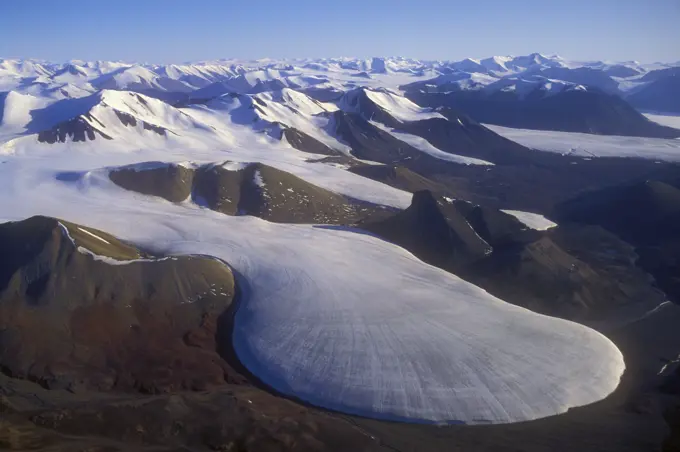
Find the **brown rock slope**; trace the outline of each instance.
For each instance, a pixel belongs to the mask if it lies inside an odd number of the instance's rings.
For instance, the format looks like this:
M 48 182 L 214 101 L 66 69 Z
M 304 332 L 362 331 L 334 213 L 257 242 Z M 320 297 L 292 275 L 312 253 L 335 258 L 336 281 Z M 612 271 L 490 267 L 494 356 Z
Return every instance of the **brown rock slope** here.
M 0 368 L 9 375 L 38 382 L 45 387 L 76 390 L 80 388 L 138 390 L 150 392 L 206 388 L 233 380 L 242 380 L 218 355 L 215 340 L 219 318 L 230 308 L 235 292 L 234 278 L 229 268 L 217 260 L 190 256 L 155 259 L 103 232 L 47 217 L 33 217 L 23 221 L 0 225 L 0 253 L 3 257 L 0 269 Z
M 588 228 L 581 226 L 560 227 L 547 231 L 537 231 L 529 229 L 513 217 L 498 210 L 437 196 L 425 190 L 414 195 L 412 204 L 408 209 L 382 221 L 364 222 L 361 226 L 407 249 L 426 262 L 451 272 L 479 286 L 506 301 L 542 313 L 597 325 L 610 325 L 626 321 L 652 309 L 664 300 L 664 294 L 654 288 L 652 278 L 635 266 L 637 256 L 631 246 L 601 228 Z
M 260 163 L 237 164 L 226 162 L 222 164 L 211 164 L 192 169 L 170 164 L 163 166 L 144 165 L 110 171 L 110 180 L 124 188 L 142 193 L 161 197 L 176 202 L 187 199 L 189 195 L 198 204 L 228 215 L 253 215 L 272 222 L 287 223 L 352 224 L 366 218 L 380 218 L 391 213 L 391 209 L 350 198 L 316 186 L 294 175 Z

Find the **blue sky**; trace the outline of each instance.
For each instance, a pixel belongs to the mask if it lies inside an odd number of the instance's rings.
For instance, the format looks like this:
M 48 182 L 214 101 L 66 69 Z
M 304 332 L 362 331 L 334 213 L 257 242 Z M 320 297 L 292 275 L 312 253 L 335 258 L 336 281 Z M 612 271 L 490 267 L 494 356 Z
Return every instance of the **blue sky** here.
M 450 59 L 539 52 L 575 59 L 636 60 L 647 62 L 680 60 L 680 0 L 564 0 L 464 0 L 284 0 L 238 0 L 0 0 L 0 57 L 40 58 L 57 61 L 80 59 L 120 60 L 162 63 L 224 58 L 351 56 L 361 57 L 396 55 L 427 59 Z

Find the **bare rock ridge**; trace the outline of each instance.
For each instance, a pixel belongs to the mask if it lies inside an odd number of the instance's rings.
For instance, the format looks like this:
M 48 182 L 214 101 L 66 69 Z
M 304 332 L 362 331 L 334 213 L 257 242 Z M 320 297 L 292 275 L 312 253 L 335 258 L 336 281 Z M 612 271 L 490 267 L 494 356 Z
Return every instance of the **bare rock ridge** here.
M 440 267 L 454 270 L 481 258 L 491 251 L 491 247 L 476 233 L 462 215 L 455 211 L 444 214 L 442 203 L 446 200 L 438 200 L 430 191 L 419 191 L 414 194 L 412 204 L 405 210 L 384 221 L 361 225 L 366 229 L 400 245 L 411 251 L 425 261 Z
M 282 132 L 282 137 L 294 148 L 303 152 L 332 156 L 338 156 L 343 154 L 333 149 L 311 136 L 299 130 L 292 127 L 285 127 Z
M 130 390 L 154 393 L 188 389 L 206 389 L 223 383 L 245 381 L 218 355 L 216 340 L 221 318 L 230 307 L 235 295 L 235 282 L 229 267 L 214 259 L 190 256 L 159 258 L 148 255 L 104 232 L 48 217 L 33 217 L 23 221 L 0 225 L 0 253 L 3 257 L 0 268 L 0 368 L 8 375 L 37 382 L 47 388 L 72 390 Z
M 353 224 L 364 218 L 385 216 L 390 213 L 391 209 L 349 198 L 318 187 L 291 174 L 260 163 L 243 163 L 225 162 L 221 164 L 204 165 L 193 169 L 175 164 L 147 164 L 113 170 L 108 174 L 111 180 L 123 188 L 149 195 L 159 196 L 173 203 L 191 199 L 198 204 L 228 215 L 253 215 L 272 222 L 297 223 Z
M 445 165 L 442 161 L 426 154 L 406 143 L 401 141 L 370 123 L 361 114 L 338 111 L 332 114 L 336 133 L 352 148 L 351 154 L 358 158 L 386 164 L 395 164 L 408 160 L 409 168 L 426 166 Z
M 86 114 L 53 126 L 51 129 L 39 132 L 38 137 L 38 141 L 44 143 L 53 144 L 58 142 L 63 143 L 69 139 L 74 142 L 94 141 L 98 136 L 108 141 L 112 139 L 110 136 L 96 128 L 90 123 L 97 120 L 91 116 Z

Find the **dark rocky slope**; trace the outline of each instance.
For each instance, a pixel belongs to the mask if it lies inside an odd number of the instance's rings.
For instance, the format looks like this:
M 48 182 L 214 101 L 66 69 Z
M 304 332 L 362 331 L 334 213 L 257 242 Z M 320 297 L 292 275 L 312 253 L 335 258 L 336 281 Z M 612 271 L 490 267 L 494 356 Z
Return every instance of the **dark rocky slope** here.
M 425 138 L 431 144 L 444 152 L 486 160 L 496 163 L 513 162 L 525 162 L 531 156 L 532 151 L 495 133 L 461 112 L 444 107 L 436 109 L 443 116 L 413 121 L 404 121 L 396 118 L 387 110 L 370 99 L 363 88 L 349 92 L 340 104 L 344 110 L 333 113 L 336 134 L 352 147 L 353 154 L 360 158 L 385 163 L 394 163 L 406 160 L 415 160 L 407 163 L 414 169 L 419 167 L 421 171 L 434 170 L 437 162 L 446 168 L 450 163 L 427 155 L 378 128 L 371 123 L 376 122 L 397 130 Z
M 379 222 L 361 224 L 362 227 L 407 249 L 426 262 L 452 271 L 481 259 L 487 254 L 491 252 L 491 247 L 475 231 L 461 214 L 454 209 L 444 214 L 444 204 L 448 201 L 438 200 L 430 191 L 419 191 L 414 194 L 412 204 L 405 210 L 396 214 L 392 217 Z
M 534 157 L 535 152 L 499 135 L 467 116 L 449 108 L 441 108 L 437 111 L 447 118 L 435 118 L 405 123 L 400 127 L 401 130 L 424 138 L 434 146 L 442 151 L 489 161 L 497 164 L 510 163 L 530 163 Z
M 680 113 L 680 70 L 679 73 L 666 76 L 655 81 L 626 97 L 627 101 L 636 108 L 653 111 Z
M 621 323 L 652 309 L 664 300 L 664 294 L 654 288 L 652 278 L 634 265 L 637 257 L 631 246 L 601 228 L 561 227 L 546 231 L 536 231 L 528 228 L 511 216 L 495 209 L 435 196 L 427 190 L 414 194 L 412 205 L 408 209 L 382 221 L 361 223 L 361 227 L 404 247 L 426 262 L 451 272 L 479 286 L 506 301 L 542 313 L 596 325 Z
M 638 264 L 655 277 L 657 284 L 673 301 L 680 302 L 680 233 L 680 189 L 670 184 L 657 181 L 644 182 L 612 187 L 593 192 L 587 192 L 573 199 L 558 205 L 553 215 L 559 221 L 600 225 L 636 247 L 636 252 L 640 257 Z
M 337 111 L 332 116 L 334 131 L 339 137 L 351 147 L 351 152 L 356 158 L 387 164 L 394 164 L 408 161 L 408 167 L 431 168 L 439 164 L 447 165 L 443 161 L 430 156 L 375 126 L 368 121 L 360 114 Z
M 311 136 L 293 127 L 285 127 L 282 132 L 282 139 L 284 139 L 294 148 L 303 152 L 332 156 L 338 156 L 343 155 L 338 151 L 333 149 Z
M 38 141 L 42 143 L 54 144 L 58 142 L 63 143 L 69 140 L 75 142 L 82 142 L 95 140 L 98 136 L 106 140 L 111 140 L 112 138 L 91 125 L 88 121 L 96 121 L 95 118 L 88 114 L 80 116 L 56 125 L 47 130 L 39 132 L 38 137 Z
M 609 186 L 634 183 L 649 180 L 669 181 L 675 179 L 680 172 L 680 165 L 676 163 L 658 162 L 651 159 L 609 158 L 602 157 L 587 159 L 539 151 L 535 151 L 529 162 L 498 164 L 491 166 L 469 165 L 458 165 L 442 166 L 426 172 L 418 172 L 429 179 L 447 187 L 457 193 L 456 197 L 492 207 L 547 213 L 551 211 L 555 205 L 577 196 L 585 190 L 597 190 Z

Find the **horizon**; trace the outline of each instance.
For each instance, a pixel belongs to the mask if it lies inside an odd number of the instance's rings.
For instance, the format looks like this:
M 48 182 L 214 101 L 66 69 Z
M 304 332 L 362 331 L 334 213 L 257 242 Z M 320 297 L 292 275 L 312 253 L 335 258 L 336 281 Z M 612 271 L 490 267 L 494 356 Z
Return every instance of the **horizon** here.
M 335 56 L 276 58 L 272 57 L 244 58 L 223 57 L 205 60 L 172 61 L 162 62 L 134 60 L 86 59 L 75 58 L 67 60 L 61 60 L 27 57 L 16 57 L 0 55 L 0 61 L 6 61 L 10 60 L 54 64 L 70 64 L 104 62 L 134 65 L 151 66 L 184 65 L 195 65 L 215 63 L 226 63 L 249 62 L 257 63 L 269 60 L 276 62 L 297 62 L 325 60 L 370 60 L 374 58 L 411 60 L 425 63 L 432 62 L 457 62 L 467 59 L 478 61 L 493 57 L 510 58 L 522 57 L 537 54 L 547 58 L 558 59 L 569 62 L 586 63 L 594 63 L 599 62 L 608 64 L 636 63 L 641 65 L 668 64 L 680 63 L 680 60 L 654 61 L 626 60 L 596 59 L 580 59 L 567 57 L 556 53 L 529 52 L 525 54 L 513 54 L 478 56 L 470 56 L 459 59 L 432 59 L 398 55 L 377 55 L 362 57 L 341 55 Z
M 54 62 L 83 61 L 113 61 L 162 65 L 192 63 L 225 59 L 256 61 L 261 59 L 292 60 L 327 58 L 331 55 L 354 55 L 360 59 L 401 55 L 405 58 L 428 61 L 457 61 L 467 58 L 477 59 L 500 55 L 557 54 L 570 61 L 640 62 L 644 64 L 680 61 L 680 33 L 680 1 L 658 0 L 652 8 L 631 0 L 574 1 L 566 5 L 524 0 L 509 4 L 501 0 L 483 0 L 473 4 L 441 0 L 423 0 L 417 3 L 396 3 L 385 0 L 366 2 L 355 0 L 320 6 L 309 0 L 293 0 L 284 5 L 274 0 L 263 0 L 257 4 L 226 5 L 216 0 L 203 1 L 200 8 L 190 8 L 177 1 L 145 1 L 121 0 L 112 5 L 78 0 L 56 3 L 46 0 L 30 2 L 8 0 L 0 4 L 0 15 L 5 19 L 0 34 L 0 55 L 7 59 L 38 60 Z

